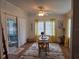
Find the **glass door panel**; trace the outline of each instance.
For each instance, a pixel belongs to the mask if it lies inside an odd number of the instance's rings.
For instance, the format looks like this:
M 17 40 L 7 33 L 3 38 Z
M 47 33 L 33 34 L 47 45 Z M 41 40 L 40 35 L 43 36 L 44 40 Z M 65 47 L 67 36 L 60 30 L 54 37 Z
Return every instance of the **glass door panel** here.
M 17 24 L 16 19 L 14 19 L 8 18 L 7 21 L 8 33 L 8 39 L 9 47 L 14 47 L 14 46 L 18 47 L 18 41 L 17 28 Z

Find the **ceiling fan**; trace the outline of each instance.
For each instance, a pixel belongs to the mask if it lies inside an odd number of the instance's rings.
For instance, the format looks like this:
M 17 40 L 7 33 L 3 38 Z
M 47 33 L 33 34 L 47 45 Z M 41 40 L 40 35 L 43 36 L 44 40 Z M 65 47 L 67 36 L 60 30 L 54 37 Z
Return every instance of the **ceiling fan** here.
M 37 10 L 38 10 L 38 16 L 42 16 L 47 15 L 51 13 L 50 11 L 46 10 L 45 9 L 43 6 L 39 6 Z

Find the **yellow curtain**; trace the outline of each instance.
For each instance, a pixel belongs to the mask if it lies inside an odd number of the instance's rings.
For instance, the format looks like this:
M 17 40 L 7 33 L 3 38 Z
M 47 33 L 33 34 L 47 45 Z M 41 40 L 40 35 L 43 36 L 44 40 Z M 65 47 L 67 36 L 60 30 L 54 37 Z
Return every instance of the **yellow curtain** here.
M 35 40 L 38 41 L 38 35 L 37 37 L 38 33 L 38 19 L 35 19 L 34 23 L 35 21 L 34 25 L 35 23 Z
M 35 20 L 35 35 L 39 34 L 38 33 L 38 20 Z
M 55 29 L 55 20 L 53 19 L 50 20 L 51 28 L 51 33 L 52 31 L 51 35 L 52 34 L 50 37 L 49 42 L 55 42 L 56 41 L 55 38 L 55 34 L 56 36 L 55 32 L 56 34 Z

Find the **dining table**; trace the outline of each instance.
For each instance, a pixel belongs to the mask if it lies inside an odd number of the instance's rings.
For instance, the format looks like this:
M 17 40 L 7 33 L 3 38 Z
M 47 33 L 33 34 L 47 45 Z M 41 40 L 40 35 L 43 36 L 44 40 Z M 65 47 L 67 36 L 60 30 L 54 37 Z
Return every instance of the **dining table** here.
M 45 52 L 46 56 L 49 51 L 49 43 L 48 38 L 39 38 L 38 42 L 39 54 L 40 56 L 41 52 Z

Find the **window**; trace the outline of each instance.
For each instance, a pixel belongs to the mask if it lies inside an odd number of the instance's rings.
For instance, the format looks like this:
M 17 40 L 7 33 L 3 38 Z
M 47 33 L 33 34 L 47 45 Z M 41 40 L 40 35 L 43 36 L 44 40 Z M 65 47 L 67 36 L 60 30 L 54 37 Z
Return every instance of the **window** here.
M 72 37 L 71 36 L 71 18 L 69 18 L 68 23 L 68 38 Z
M 48 35 L 52 35 L 52 29 L 51 31 L 52 27 L 52 22 L 48 21 L 46 21 L 46 34 Z
M 54 37 L 55 33 L 55 21 L 37 21 L 39 22 L 35 22 L 35 35 L 41 35 L 41 32 L 45 32 L 47 36 L 48 35 L 52 36 L 53 35 Z
M 48 35 L 53 36 L 51 35 L 55 36 L 55 21 L 46 21 L 46 25 L 45 23 L 46 27 L 45 25 L 46 29 L 45 28 L 46 35 Z
M 44 32 L 44 22 L 43 21 L 39 21 L 38 24 L 38 35 L 41 35 L 41 32 Z

